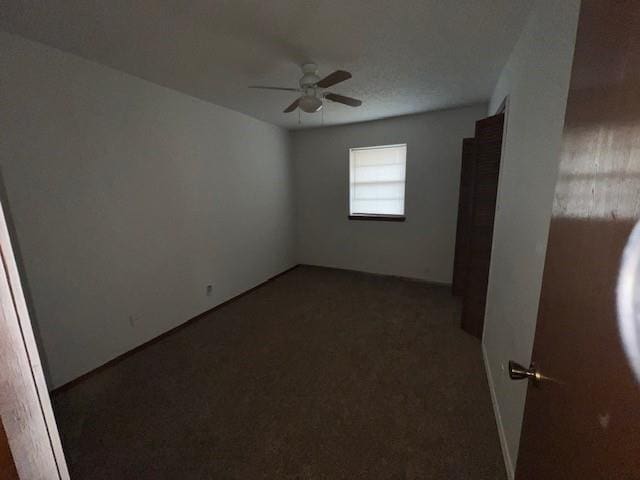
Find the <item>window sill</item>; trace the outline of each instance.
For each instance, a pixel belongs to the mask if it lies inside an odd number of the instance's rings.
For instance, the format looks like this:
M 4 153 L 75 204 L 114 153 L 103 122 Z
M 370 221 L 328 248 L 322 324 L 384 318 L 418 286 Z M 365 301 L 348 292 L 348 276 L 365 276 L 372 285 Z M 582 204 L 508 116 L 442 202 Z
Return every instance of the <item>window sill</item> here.
M 349 215 L 348 218 L 349 220 L 372 221 L 381 221 L 400 222 L 404 222 L 406 218 L 404 215 L 386 215 L 364 214 L 358 214 L 354 215 Z

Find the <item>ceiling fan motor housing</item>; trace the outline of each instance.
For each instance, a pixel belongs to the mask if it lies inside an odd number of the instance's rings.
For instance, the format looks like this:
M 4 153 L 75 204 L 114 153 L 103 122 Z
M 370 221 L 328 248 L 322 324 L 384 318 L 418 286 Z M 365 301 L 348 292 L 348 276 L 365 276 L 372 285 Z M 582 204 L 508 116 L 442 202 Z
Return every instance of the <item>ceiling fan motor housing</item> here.
M 318 69 L 316 64 L 310 63 L 302 65 L 303 75 L 299 82 L 300 87 L 304 89 L 312 87 L 321 80 L 317 73 Z

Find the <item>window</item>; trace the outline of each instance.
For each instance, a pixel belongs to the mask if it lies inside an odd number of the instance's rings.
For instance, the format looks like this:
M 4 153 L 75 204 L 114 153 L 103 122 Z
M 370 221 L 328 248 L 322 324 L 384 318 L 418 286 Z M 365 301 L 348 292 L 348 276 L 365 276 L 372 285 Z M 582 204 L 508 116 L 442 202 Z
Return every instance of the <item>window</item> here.
M 350 205 L 349 218 L 354 220 L 365 219 L 394 220 L 403 221 L 405 212 L 404 203 L 406 167 L 406 144 L 394 145 L 350 149 Z

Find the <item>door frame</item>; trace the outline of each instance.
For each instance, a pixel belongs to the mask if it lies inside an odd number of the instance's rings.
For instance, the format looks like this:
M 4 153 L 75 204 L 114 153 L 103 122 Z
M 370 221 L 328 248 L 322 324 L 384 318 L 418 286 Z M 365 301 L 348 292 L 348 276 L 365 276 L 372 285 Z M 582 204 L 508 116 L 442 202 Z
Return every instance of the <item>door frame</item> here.
M 55 420 L 40 358 L 20 278 L 2 201 L 0 201 L 0 380 L 0 415 L 19 478 L 29 479 L 42 478 L 60 480 L 69 480 L 68 470 Z

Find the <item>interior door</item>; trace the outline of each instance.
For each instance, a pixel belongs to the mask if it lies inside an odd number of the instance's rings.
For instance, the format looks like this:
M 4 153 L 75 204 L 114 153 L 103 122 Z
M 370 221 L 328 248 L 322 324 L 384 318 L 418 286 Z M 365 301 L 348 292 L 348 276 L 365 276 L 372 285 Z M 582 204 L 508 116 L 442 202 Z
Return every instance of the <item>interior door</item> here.
M 462 152 L 458 210 L 454 264 L 452 284 L 452 293 L 455 295 L 463 295 L 465 290 L 466 281 L 470 256 L 470 231 L 473 209 L 473 190 L 475 175 L 475 138 L 464 138 L 463 143 Z
M 494 221 L 496 204 L 504 121 L 504 113 L 476 121 L 474 149 L 475 157 L 475 166 L 472 198 L 473 210 L 471 215 L 470 232 L 469 262 L 466 277 L 462 316 L 462 329 L 481 339 L 483 330 L 486 299 L 491 253 Z
M 558 180 L 556 187 L 533 354 L 536 370 L 543 379 L 529 384 L 516 475 L 517 480 L 590 479 L 640 479 L 640 389 L 623 349 L 616 308 L 616 289 L 623 251 L 631 231 L 640 216 L 640 2 L 628 0 L 612 3 L 593 0 L 583 0 L 581 9 L 565 124 Z

